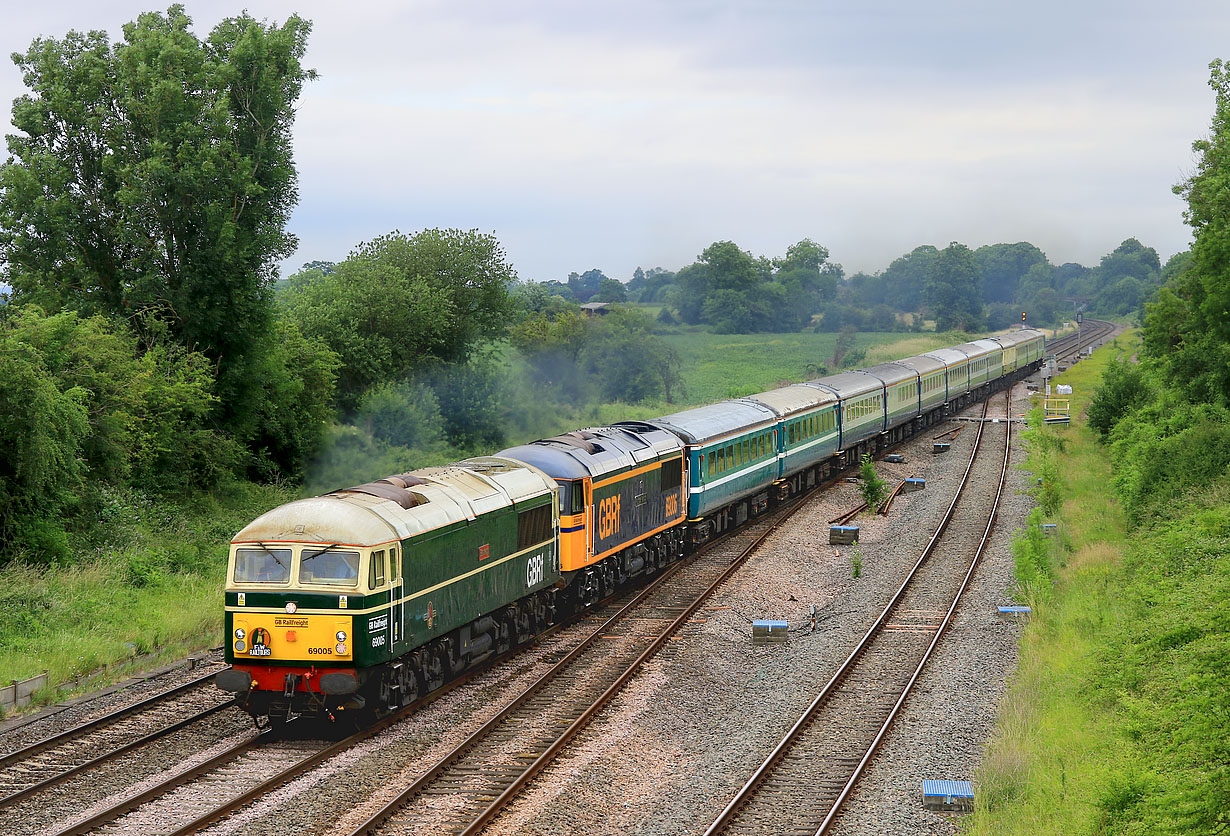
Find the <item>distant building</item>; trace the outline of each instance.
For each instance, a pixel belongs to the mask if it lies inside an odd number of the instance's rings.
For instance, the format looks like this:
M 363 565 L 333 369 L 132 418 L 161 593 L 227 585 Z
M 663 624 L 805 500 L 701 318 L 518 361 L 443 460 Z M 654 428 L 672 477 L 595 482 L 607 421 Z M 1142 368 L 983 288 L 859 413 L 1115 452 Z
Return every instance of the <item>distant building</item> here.
M 589 316 L 600 316 L 605 315 L 612 310 L 613 303 L 605 302 L 591 302 L 580 305 L 582 312 Z

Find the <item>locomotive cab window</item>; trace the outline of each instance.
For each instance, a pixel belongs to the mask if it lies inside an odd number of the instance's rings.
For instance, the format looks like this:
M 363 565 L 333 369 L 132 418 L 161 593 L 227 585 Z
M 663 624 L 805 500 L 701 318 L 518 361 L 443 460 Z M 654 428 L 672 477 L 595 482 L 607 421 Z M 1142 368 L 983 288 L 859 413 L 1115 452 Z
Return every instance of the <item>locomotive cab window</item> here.
M 240 583 L 283 584 L 290 582 L 291 549 L 241 548 L 236 550 L 234 581 Z
M 552 534 L 551 505 L 546 504 L 521 512 L 518 515 L 518 549 L 524 549 L 550 539 Z
M 369 588 L 374 590 L 383 586 L 386 581 L 385 551 L 381 550 L 373 553 L 370 559 L 368 584 Z
M 389 569 L 389 577 L 391 582 L 396 583 L 401 579 L 401 573 L 400 556 L 398 550 L 394 548 L 389 551 L 389 558 L 390 562 Z
M 336 551 L 328 547 L 323 549 L 304 549 L 301 554 L 298 581 L 304 584 L 313 584 L 354 587 L 358 585 L 359 571 L 359 552 Z
M 560 493 L 559 498 L 561 514 L 579 514 L 584 513 L 585 505 L 583 482 L 579 481 L 564 481 L 558 482 Z
M 661 491 L 664 492 L 677 490 L 682 485 L 682 458 L 677 458 L 662 463 L 660 476 L 661 484 Z

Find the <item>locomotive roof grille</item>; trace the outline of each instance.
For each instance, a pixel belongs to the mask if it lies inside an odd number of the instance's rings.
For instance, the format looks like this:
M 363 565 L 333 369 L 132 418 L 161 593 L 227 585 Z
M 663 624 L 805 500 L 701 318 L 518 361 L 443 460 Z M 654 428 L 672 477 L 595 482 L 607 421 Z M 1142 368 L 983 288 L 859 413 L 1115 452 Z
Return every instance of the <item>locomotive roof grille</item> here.
M 358 493 L 392 501 L 404 509 L 408 510 L 426 502 L 425 498 L 409 490 L 411 485 L 427 485 L 425 481 L 409 473 L 404 473 L 387 477 L 383 479 L 331 492 L 330 495 L 337 495 L 347 493 Z

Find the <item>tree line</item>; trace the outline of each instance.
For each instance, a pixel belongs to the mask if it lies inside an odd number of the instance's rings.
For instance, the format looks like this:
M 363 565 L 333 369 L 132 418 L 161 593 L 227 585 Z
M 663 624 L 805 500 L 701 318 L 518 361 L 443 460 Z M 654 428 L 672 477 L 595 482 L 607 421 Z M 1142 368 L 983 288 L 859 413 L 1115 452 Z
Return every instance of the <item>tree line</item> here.
M 1125 316 L 1137 313 L 1165 282 L 1182 270 L 1190 254 L 1179 253 L 1163 266 L 1156 251 L 1129 237 L 1091 268 L 1073 262 L 1055 266 L 1037 246 L 1027 242 L 987 245 L 974 249 L 955 241 L 942 249 L 925 244 L 893 260 L 882 272 L 846 274 L 842 266 L 829 260 L 829 250 L 808 238 L 794 245 L 781 257 L 757 256 L 728 241 L 712 243 L 695 262 L 676 271 L 638 268 L 626 285 L 596 269 L 570 274 L 567 282 L 551 281 L 532 283 L 521 293 L 526 303 L 537 312 L 587 302 L 631 302 L 663 306 L 663 322 L 706 326 L 724 333 L 751 333 L 811 329 L 835 332 L 850 329 L 865 331 L 921 330 L 921 321 L 934 320 L 936 330 L 998 330 L 1020 322 L 1022 312 L 1033 325 L 1053 325 L 1081 311 L 1095 315 Z

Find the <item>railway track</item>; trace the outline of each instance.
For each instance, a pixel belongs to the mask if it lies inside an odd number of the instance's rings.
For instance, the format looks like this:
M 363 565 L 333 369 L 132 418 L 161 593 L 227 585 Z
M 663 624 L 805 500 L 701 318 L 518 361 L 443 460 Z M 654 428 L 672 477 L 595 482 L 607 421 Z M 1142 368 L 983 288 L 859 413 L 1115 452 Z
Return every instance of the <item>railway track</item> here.
M 56 836 L 78 836 L 86 833 L 182 836 L 202 830 L 306 772 L 392 726 L 469 680 L 484 667 L 464 676 L 397 713 L 341 741 L 305 740 L 279 740 L 268 731 L 230 746 L 202 762 L 110 804 L 106 808 L 56 831 Z M 554 712 L 547 726 L 553 740 L 571 738 L 557 734 L 564 717 L 579 731 L 577 701 L 565 707 L 550 685 L 566 672 L 576 675 L 565 690 L 574 694 L 584 679 L 588 684 L 587 694 L 614 692 L 622 663 L 625 681 L 648 655 L 655 636 L 664 641 L 690 618 L 701 601 L 684 592 L 696 584 L 680 584 L 682 567 L 700 564 L 705 577 L 727 576 L 739 566 L 729 555 L 741 543 L 763 539 L 797 504 L 784 508 L 668 570 L 650 586 L 618 595 L 589 613 L 586 618 L 598 625 L 585 643 L 569 652 L 552 670 L 516 700 L 479 734 L 498 744 L 529 715 Z M 485 777 L 496 768 L 481 754 L 470 774 Z M 465 764 L 451 758 L 452 773 L 439 788 L 467 770 Z M 513 764 L 525 765 L 525 751 L 519 750 Z M 604 703 L 604 699 L 592 706 L 589 717 Z M 477 735 L 462 746 L 473 748 Z M 674 621 L 668 631 L 659 622 Z M 629 656 L 641 656 L 628 666 Z
M 232 706 L 234 698 L 211 687 L 214 671 L 188 682 L 93 720 L 0 756 L 0 810 L 10 807 L 22 800 Z
M 197 833 L 340 754 L 386 730 L 532 645 L 523 645 L 466 672 L 404 708 L 338 741 L 308 736 L 294 740 L 293 734 L 309 735 L 311 728 L 300 729 L 293 723 L 284 728 L 282 738 L 271 728 L 226 746 L 190 767 L 168 774 L 138 792 L 110 799 L 98 810 L 63 827 L 46 831 L 57 836 L 77 836 L 88 833 L 182 836 Z M 559 624 L 535 640 L 540 641 L 565 626 Z M 610 601 L 598 607 L 611 607 Z
M 1047 347 L 1047 354 L 1054 354 L 1059 363 L 1074 361 L 1085 347 L 1098 345 L 1113 333 L 1116 327 L 1114 323 L 1098 320 L 1085 320 L 1075 333 L 1051 342 Z
M 979 422 L 972 455 L 949 509 L 910 573 L 868 632 L 772 752 L 705 831 L 705 836 L 720 834 L 822 834 L 828 831 L 888 731 L 953 616 L 961 596 L 977 566 L 993 526 L 1006 475 L 1011 443 L 1011 422 Z M 982 450 L 986 433 L 1002 437 L 1002 456 Z M 983 492 L 966 490 L 976 480 L 998 484 L 993 499 Z
M 91 832 L 118 832 L 184 834 L 202 829 L 394 723 L 426 703 L 420 702 L 386 721 L 340 743 L 321 741 L 278 742 L 263 736 L 248 740 L 197 766 L 59 832 L 63 835 Z M 617 600 L 621 603 L 642 600 L 642 608 L 618 625 L 604 623 L 591 643 L 602 647 L 597 656 L 610 657 L 616 645 L 621 646 L 620 660 L 633 659 L 625 668 L 624 680 L 659 646 L 692 617 L 705 598 L 661 589 L 660 585 L 674 575 L 660 577 L 657 585 Z M 566 733 L 539 743 L 537 750 L 519 748 L 521 738 L 492 736 L 517 753 L 512 764 L 501 770 L 507 780 L 505 789 L 473 791 L 479 814 L 455 816 L 441 825 L 451 832 L 476 832 L 539 771 L 620 687 L 612 682 L 604 688 L 593 685 L 602 700 L 577 711 L 577 707 L 554 714 L 555 731 L 566 725 Z M 729 575 L 740 558 L 731 558 L 739 543 L 766 535 L 795 506 L 791 506 L 766 517 L 691 559 L 710 561 L 709 574 Z M 469 777 L 486 781 L 495 768 L 469 770 L 451 773 L 463 778 L 436 784 L 436 789 L 418 793 L 427 798 L 451 797 L 453 803 L 467 792 L 459 789 Z M 529 697 L 522 701 L 531 715 L 557 709 L 558 693 L 543 686 L 548 696 Z M 599 683 L 619 666 L 611 664 L 605 672 L 589 670 L 587 662 L 572 671 L 583 671 L 562 690 L 574 690 L 581 678 Z M 385 821 L 395 831 L 405 812 L 393 808 L 379 825 L 374 815 L 360 832 L 380 832 Z M 532 731 L 533 721 L 505 721 L 505 729 L 519 726 Z M 464 683 L 463 679 L 425 699 L 433 700 Z M 644 603 L 646 596 L 656 589 L 664 597 Z M 252 775 L 271 776 L 255 781 Z
M 643 591 L 499 713 L 393 799 L 350 832 L 354 836 L 428 829 L 433 833 L 476 834 L 506 808 L 648 660 L 697 613 L 712 593 L 728 579 L 774 530 L 807 500 L 803 497 L 699 553 Z

